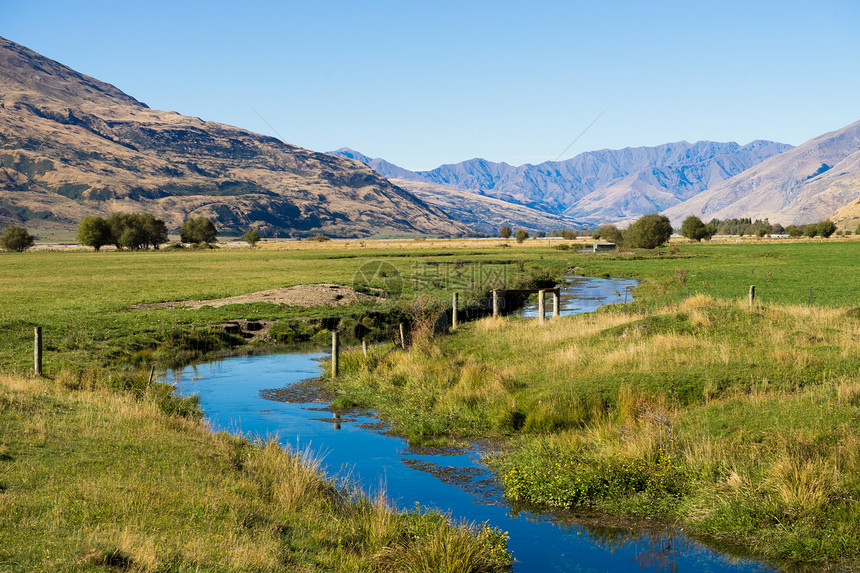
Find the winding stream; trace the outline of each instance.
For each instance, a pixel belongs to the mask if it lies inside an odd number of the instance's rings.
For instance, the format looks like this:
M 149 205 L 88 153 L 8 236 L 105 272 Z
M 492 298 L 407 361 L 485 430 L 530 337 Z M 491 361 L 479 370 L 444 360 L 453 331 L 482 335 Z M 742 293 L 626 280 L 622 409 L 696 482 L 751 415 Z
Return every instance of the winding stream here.
M 185 368 L 171 373 L 181 395 L 198 394 L 203 411 L 214 429 L 261 437 L 276 436 L 281 443 L 295 450 L 308 449 L 323 460 L 321 465 L 329 475 L 348 476 L 370 494 L 385 491 L 387 497 L 401 508 L 432 507 L 473 522 L 485 521 L 510 533 L 509 547 L 515 558 L 514 572 L 587 571 L 772 571 L 763 564 L 727 557 L 694 542 L 677 530 L 646 527 L 635 529 L 574 521 L 570 516 L 542 514 L 510 507 L 488 469 L 481 464 L 482 446 L 460 449 L 411 448 L 402 438 L 385 433 L 385 427 L 369 413 L 351 414 L 349 418 L 335 418 L 323 402 L 297 394 L 299 402 L 275 401 L 297 383 L 320 375 L 320 359 L 326 355 L 325 351 L 245 356 Z M 606 286 L 613 298 L 619 288 Z

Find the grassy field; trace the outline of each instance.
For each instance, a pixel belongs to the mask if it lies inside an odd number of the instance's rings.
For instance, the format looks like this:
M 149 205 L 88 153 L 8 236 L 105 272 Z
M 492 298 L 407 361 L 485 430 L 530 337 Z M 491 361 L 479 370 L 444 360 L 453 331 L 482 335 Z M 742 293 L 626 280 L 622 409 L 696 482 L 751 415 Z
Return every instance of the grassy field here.
M 238 445 L 227 436 L 211 437 L 194 420 L 194 409 L 144 381 L 151 365 L 159 369 L 177 357 L 243 350 L 242 343 L 205 327 L 230 319 L 304 320 L 318 329 L 337 316 L 348 326 L 376 311 L 416 318 L 413 348 L 408 352 L 344 355 L 337 405 L 369 404 L 404 433 L 422 441 L 496 435 L 516 446 L 509 455 L 492 460 L 510 498 L 529 503 L 676 519 L 702 536 L 764 556 L 787 560 L 858 564 L 858 450 L 860 390 L 859 241 L 748 241 L 738 244 L 675 245 L 652 252 L 578 254 L 562 238 L 519 243 L 496 240 L 438 240 L 283 242 L 257 248 L 139 252 L 52 250 L 0 255 L 0 368 L 3 374 L 0 500 L 5 504 L 2 546 L 18 548 L 0 556 L 0 563 L 31 571 L 48 554 L 72 570 L 92 570 L 129 562 L 143 570 L 191 570 L 216 561 L 219 535 L 231 539 L 224 570 L 266 569 L 287 554 L 295 567 L 330 569 L 339 558 L 357 569 L 390 566 L 388 545 L 417 553 L 397 533 L 430 526 L 414 517 L 385 512 L 391 528 L 341 548 L 345 524 L 317 523 L 312 517 L 367 512 L 374 503 L 352 496 L 348 510 L 332 502 L 331 484 L 320 485 L 307 513 L 262 509 L 272 492 L 270 463 L 299 466 L 296 457 L 261 446 Z M 540 325 L 521 319 L 486 319 L 465 325 L 454 336 L 434 338 L 421 330 L 420 309 L 438 310 L 455 290 L 470 296 L 535 277 L 573 275 L 634 277 L 642 281 L 633 304 Z M 402 292 L 371 309 L 300 308 L 260 303 L 213 308 L 133 310 L 137 303 L 225 297 L 298 284 L 330 282 L 350 285 L 363 264 L 389 264 Z M 235 504 L 226 517 L 197 523 L 198 546 L 165 523 L 173 508 L 197 517 L 208 496 Z M 436 539 L 452 535 L 475 550 L 486 570 L 502 566 L 496 531 L 473 534 L 436 525 Z M 33 326 L 44 327 L 46 379 L 31 380 Z M 62 529 L 77 507 L 97 527 L 85 533 Z M 749 285 L 756 285 L 757 305 L 751 309 L 746 301 Z M 144 475 L 162 475 L 164 480 L 144 484 Z M 391 286 L 390 274 L 370 286 Z M 95 470 L 99 487 L 85 485 Z M 210 479 L 220 486 L 192 487 Z M 237 462 L 235 449 L 251 461 Z

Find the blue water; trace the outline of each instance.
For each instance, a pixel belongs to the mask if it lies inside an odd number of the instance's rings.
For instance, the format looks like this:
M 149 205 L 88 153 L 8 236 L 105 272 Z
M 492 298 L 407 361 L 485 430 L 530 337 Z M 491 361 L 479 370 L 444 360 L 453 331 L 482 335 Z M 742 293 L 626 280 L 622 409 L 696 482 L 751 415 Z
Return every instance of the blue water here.
M 619 304 L 633 301 L 632 291 L 639 283 L 637 279 L 617 278 L 601 278 L 574 276 L 565 277 L 567 284 L 561 286 L 560 291 L 561 306 L 560 311 L 561 316 L 590 312 L 605 304 Z M 532 300 L 516 313 L 518 316 L 534 317 L 538 316 L 538 305 L 535 294 Z M 545 311 L 547 317 L 552 316 L 552 296 L 548 294 L 545 299 Z
M 411 448 L 403 438 L 386 434 L 369 412 L 335 419 L 322 402 L 292 403 L 266 399 L 271 389 L 282 389 L 320 374 L 319 359 L 327 355 L 323 351 L 236 357 L 203 365 L 191 366 L 172 374 L 180 394 L 199 394 L 201 407 L 213 428 L 256 437 L 275 437 L 292 450 L 308 449 L 322 458 L 322 466 L 329 476 L 348 476 L 369 494 L 385 491 L 387 498 L 402 508 L 412 508 L 417 503 L 477 523 L 485 521 L 510 533 L 509 546 L 516 560 L 513 569 L 518 572 L 605 571 L 740 572 L 774 570 L 766 566 L 721 555 L 686 538 L 679 530 L 637 530 L 580 525 L 568 517 L 516 510 L 506 503 L 488 468 L 481 464 L 482 449 L 478 446 L 456 451 L 431 451 Z M 614 278 L 614 286 L 604 285 L 610 301 L 619 286 L 629 286 Z

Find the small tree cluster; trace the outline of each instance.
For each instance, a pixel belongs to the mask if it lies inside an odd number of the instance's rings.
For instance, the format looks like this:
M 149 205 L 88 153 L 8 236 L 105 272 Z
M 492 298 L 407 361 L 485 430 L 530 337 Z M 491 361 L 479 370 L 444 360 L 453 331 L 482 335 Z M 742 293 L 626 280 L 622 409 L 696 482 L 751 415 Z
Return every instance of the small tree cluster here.
M 213 222 L 207 217 L 188 218 L 180 228 L 180 238 L 183 243 L 195 243 L 193 244 L 211 243 L 215 241 L 217 235 L 217 231 Z
M 22 252 L 34 245 L 35 237 L 28 232 L 23 226 L 11 225 L 5 229 L 0 236 L 0 248 L 9 251 Z
M 607 224 L 602 226 L 591 235 L 595 239 L 599 239 L 620 245 L 623 244 L 623 233 L 614 224 Z
M 806 236 L 811 238 L 818 236 L 825 238 L 829 237 L 835 233 L 837 229 L 836 225 L 831 220 L 827 219 L 818 222 L 804 225 L 790 225 L 784 230 L 789 236 L 794 237 Z
M 512 229 L 510 225 L 505 224 L 500 227 L 499 232 L 499 236 L 504 239 L 508 239 L 511 237 L 512 233 Z
M 529 238 L 529 234 L 526 230 L 522 229 L 517 229 L 514 235 L 515 238 L 518 243 L 522 243 L 523 242 L 527 239 Z
M 703 239 L 710 239 L 716 232 L 716 227 L 710 224 L 707 225 L 696 216 L 690 214 L 682 223 L 681 232 L 682 236 L 692 240 L 699 241 Z
M 653 249 L 666 243 L 671 236 L 673 231 L 670 221 L 667 217 L 656 213 L 645 215 L 641 217 L 627 228 L 622 235 L 623 238 L 622 242 L 625 246 L 636 248 Z
M 77 239 L 82 245 L 92 246 L 97 252 L 102 246 L 113 244 L 119 249 L 139 250 L 152 247 L 156 249 L 168 240 L 168 232 L 164 221 L 148 213 L 115 213 L 106 218 L 95 216 L 84 218 L 79 225 L 77 232 Z

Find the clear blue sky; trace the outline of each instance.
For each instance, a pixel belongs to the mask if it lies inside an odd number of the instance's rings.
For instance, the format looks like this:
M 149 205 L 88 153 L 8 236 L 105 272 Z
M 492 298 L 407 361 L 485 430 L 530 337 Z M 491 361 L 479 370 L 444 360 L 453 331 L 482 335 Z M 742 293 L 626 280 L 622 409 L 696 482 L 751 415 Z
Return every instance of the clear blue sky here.
M 744 143 L 759 138 L 797 144 L 860 119 L 860 7 L 858 0 L 674 2 L 611 1 L 455 2 L 361 1 L 148 1 L 144 2 L 2 0 L 0 34 L 75 69 L 112 84 L 149 105 L 282 137 L 284 141 L 323 152 L 345 145 L 414 170 L 477 157 L 517 164 L 553 160 L 605 109 L 606 113 L 565 153 L 563 159 L 584 151 L 706 139 Z

